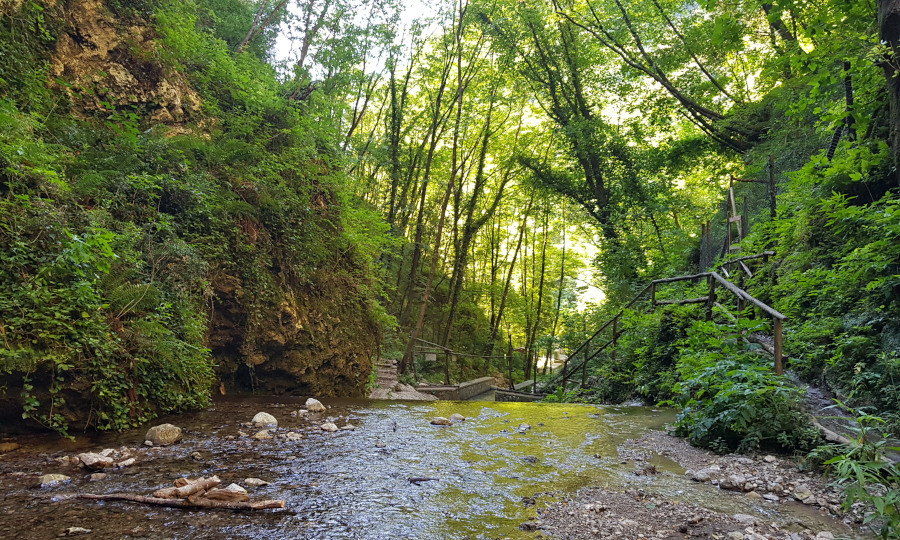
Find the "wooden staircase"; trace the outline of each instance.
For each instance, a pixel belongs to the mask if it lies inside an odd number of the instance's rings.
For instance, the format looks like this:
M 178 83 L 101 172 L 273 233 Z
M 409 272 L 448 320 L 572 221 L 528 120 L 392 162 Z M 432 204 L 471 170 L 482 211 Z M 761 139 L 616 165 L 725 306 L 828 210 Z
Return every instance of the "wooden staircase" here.
M 717 307 L 731 322 L 736 322 L 746 308 L 752 306 L 771 319 L 772 323 L 774 367 L 775 372 L 779 375 L 783 375 L 783 322 L 787 317 L 754 297 L 715 271 L 695 274 L 655 280 L 651 282 L 613 317 L 602 325 L 597 331 L 570 354 L 563 367 L 562 376 L 562 385 L 564 389 L 571 376 L 581 371 L 581 385 L 585 387 L 587 364 L 600 354 L 609 349 L 612 360 L 616 360 L 616 350 L 619 337 L 625 332 L 620 327 L 620 322 L 626 311 L 643 299 L 649 297 L 651 309 L 660 305 L 683 304 L 706 304 L 706 319 L 711 320 Z M 656 300 L 657 287 L 667 284 L 688 281 L 698 283 L 704 279 L 708 287 L 708 294 L 700 297 L 675 300 Z M 737 267 L 750 273 L 747 261 L 761 259 L 766 260 L 775 253 L 770 250 L 760 254 L 741 257 L 724 262 L 720 265 L 723 273 L 728 274 L 728 267 Z M 723 290 L 736 300 L 735 311 L 719 302 L 719 290 Z M 604 343 L 602 336 L 609 328 L 612 332 Z M 575 365 L 570 369 L 569 364 L 571 360 Z M 598 347 L 594 341 L 601 343 Z

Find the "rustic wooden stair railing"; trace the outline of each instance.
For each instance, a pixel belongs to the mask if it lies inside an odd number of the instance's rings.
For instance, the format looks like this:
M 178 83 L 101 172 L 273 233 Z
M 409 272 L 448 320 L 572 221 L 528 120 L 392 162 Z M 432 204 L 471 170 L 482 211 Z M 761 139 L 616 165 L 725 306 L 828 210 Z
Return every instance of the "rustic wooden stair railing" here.
M 783 375 L 783 322 L 787 317 L 773 308 L 760 301 L 719 274 L 713 271 L 684 276 L 654 280 L 639 293 L 612 318 L 603 325 L 589 338 L 578 347 L 569 357 L 574 358 L 580 353 L 584 352 L 584 360 L 571 370 L 568 369 L 568 360 L 563 364 L 562 385 L 564 389 L 571 374 L 582 371 L 582 386 L 585 385 L 587 364 L 610 346 L 612 346 L 611 357 L 615 360 L 618 339 L 621 334 L 618 328 L 618 322 L 625 312 L 649 292 L 651 299 L 651 306 L 674 304 L 690 304 L 705 303 L 707 307 L 707 319 L 712 319 L 713 307 L 718 307 L 727 313 L 727 308 L 718 302 L 716 289 L 719 285 L 736 297 L 738 312 L 742 312 L 747 303 L 753 304 L 772 319 L 774 346 L 774 370 L 779 375 Z M 656 300 L 656 290 L 658 285 L 684 281 L 696 282 L 705 277 L 709 285 L 709 292 L 707 296 L 680 300 Z M 612 338 L 596 350 L 591 351 L 591 342 L 612 325 Z M 766 252 L 762 254 L 742 257 L 722 263 L 728 265 L 735 263 L 744 264 L 745 260 L 767 257 L 775 252 Z

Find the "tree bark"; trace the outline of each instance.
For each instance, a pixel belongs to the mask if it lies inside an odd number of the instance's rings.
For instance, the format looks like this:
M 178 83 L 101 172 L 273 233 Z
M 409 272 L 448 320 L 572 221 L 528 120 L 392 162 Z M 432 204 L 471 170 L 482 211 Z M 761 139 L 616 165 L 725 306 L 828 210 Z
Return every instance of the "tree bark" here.
M 885 45 L 887 50 L 880 64 L 884 72 L 886 80 L 886 87 L 889 99 L 890 115 L 890 125 L 889 142 L 894 162 L 894 169 L 893 173 L 895 180 L 899 178 L 898 170 L 900 170 L 900 77 L 898 73 L 900 69 L 900 56 L 897 51 L 900 47 L 900 0 L 879 0 L 877 18 L 880 39 Z

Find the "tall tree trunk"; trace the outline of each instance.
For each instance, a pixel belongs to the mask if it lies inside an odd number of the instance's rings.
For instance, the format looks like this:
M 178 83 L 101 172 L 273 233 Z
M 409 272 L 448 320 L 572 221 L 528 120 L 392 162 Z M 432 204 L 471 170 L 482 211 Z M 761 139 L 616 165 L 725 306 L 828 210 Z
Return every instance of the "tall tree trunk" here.
M 559 284 L 557 293 L 556 308 L 554 319 L 551 332 L 552 342 L 548 345 L 547 354 L 550 358 L 553 350 L 554 350 L 556 342 L 556 331 L 561 310 L 561 299 L 564 286 L 565 272 L 566 242 L 566 230 L 564 225 L 563 230 L 563 244 L 561 260 L 560 275 Z M 547 368 L 546 364 L 543 374 L 547 373 Z
M 900 127 L 900 74 L 898 74 L 898 62 L 900 62 L 900 0 L 879 0 L 877 18 L 880 40 L 886 47 L 885 57 L 880 63 L 886 78 L 886 86 L 889 99 L 890 113 L 890 128 L 889 141 L 894 162 L 894 173 L 895 180 L 900 178 Z
M 399 372 L 402 374 L 406 373 L 408 367 L 413 360 L 413 351 L 415 343 L 421 332 L 423 325 L 432 285 L 436 274 L 440 258 L 440 248 L 448 202 L 453 188 L 452 180 L 448 184 L 441 205 L 441 211 L 432 256 L 431 265 L 426 284 L 421 305 L 415 326 L 410 335 L 410 338 L 399 366 Z
M 534 378 L 535 386 L 532 388 L 536 391 L 538 352 L 535 346 L 538 328 L 540 324 L 542 307 L 543 291 L 545 281 L 546 259 L 546 251 L 548 240 L 549 208 L 545 212 L 543 228 L 543 238 L 541 252 L 541 265 L 538 292 L 537 310 L 535 314 L 534 323 L 532 327 L 529 343 L 526 347 L 528 354 L 534 357 Z
M 501 296 L 500 303 L 495 321 L 491 331 L 491 337 L 490 342 L 495 343 L 500 324 L 503 317 L 512 277 L 518 255 L 520 251 L 528 218 L 533 202 L 534 195 L 532 194 L 523 213 L 523 218 L 519 228 L 519 234 L 515 250 L 510 265 L 505 282 L 503 292 Z
M 454 262 L 450 291 L 451 302 L 442 342 L 443 346 L 448 346 L 459 303 L 472 242 L 478 232 L 493 215 L 501 200 L 505 187 L 511 176 L 511 166 L 507 168 L 490 207 L 480 216 L 476 218 L 474 214 L 486 182 L 485 165 L 491 135 L 491 121 L 493 109 L 493 92 L 492 90 L 491 101 L 485 122 L 483 138 L 474 185 L 470 196 L 466 204 L 466 216 L 461 239 Z

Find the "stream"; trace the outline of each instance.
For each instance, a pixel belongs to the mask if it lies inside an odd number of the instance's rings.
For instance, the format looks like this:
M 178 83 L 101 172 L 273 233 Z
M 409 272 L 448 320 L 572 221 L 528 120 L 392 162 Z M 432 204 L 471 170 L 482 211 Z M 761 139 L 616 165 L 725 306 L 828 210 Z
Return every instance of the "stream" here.
M 645 407 L 491 402 L 406 402 L 323 400 L 329 408 L 325 413 L 291 416 L 306 401 L 298 398 L 226 397 L 206 410 L 163 419 L 184 428 L 184 441 L 171 447 L 147 448 L 142 445 L 145 429 L 116 434 L 80 435 L 73 442 L 50 435 L 15 436 L 18 448 L 0 456 L 0 538 L 42 539 L 60 536 L 71 526 L 91 529 L 90 538 L 221 538 L 397 539 L 534 538 L 536 533 L 520 530 L 519 525 L 537 515 L 537 510 L 591 484 L 620 490 L 634 485 L 667 498 L 685 500 L 720 512 L 754 514 L 787 529 L 832 530 L 847 536 L 842 524 L 802 504 L 764 505 L 737 494 L 687 480 L 683 469 L 666 456 L 655 456 L 653 462 L 662 473 L 651 477 L 633 475 L 634 466 L 619 459 L 616 445 L 652 430 L 660 430 L 675 417 L 672 411 Z M 286 510 L 253 512 L 191 511 L 128 503 L 64 500 L 63 494 L 128 492 L 147 495 L 183 476 L 193 477 L 218 475 L 225 485 L 255 476 L 272 484 L 248 490 L 252 499 L 286 499 Z M 121 469 L 107 469 L 107 478 L 90 482 L 90 472 L 54 461 L 57 457 L 121 446 L 133 450 L 137 463 Z M 258 430 L 244 425 L 260 410 L 274 415 L 280 423 L 275 435 L 296 431 L 305 437 L 295 442 L 280 438 L 259 441 L 238 432 L 252 435 Z M 72 482 L 54 487 L 39 487 L 36 476 L 48 473 L 67 474 Z M 452 426 L 430 426 L 430 418 L 460 413 L 468 419 Z M 339 426 L 353 424 L 356 429 L 327 433 L 317 427 L 329 417 Z M 413 476 L 436 479 L 415 484 L 409 481 Z M 523 504 L 523 499 L 535 497 L 536 504 Z

